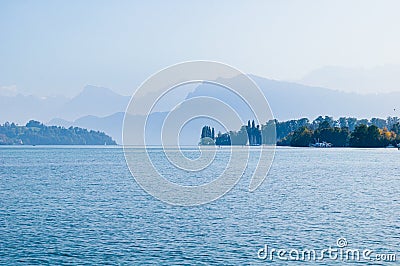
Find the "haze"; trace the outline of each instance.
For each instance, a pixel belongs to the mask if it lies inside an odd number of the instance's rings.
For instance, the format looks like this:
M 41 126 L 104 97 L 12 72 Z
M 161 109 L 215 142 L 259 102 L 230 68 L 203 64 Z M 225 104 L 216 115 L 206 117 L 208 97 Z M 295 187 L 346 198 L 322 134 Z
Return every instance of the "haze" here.
M 60 95 L 71 97 L 78 94 L 85 85 L 91 84 L 111 88 L 122 95 L 130 95 L 138 85 L 150 75 L 164 67 L 183 61 L 200 59 L 221 61 L 233 65 L 244 72 L 279 80 L 301 81 L 305 84 L 323 86 L 341 90 L 373 93 L 397 90 L 400 60 L 400 30 L 398 32 L 400 3 L 395 1 L 217 1 L 184 2 L 179 1 L 0 1 L 0 94 L 22 93 L 41 96 Z M 337 84 L 324 75 L 306 79 L 309 74 L 326 66 L 369 69 L 390 66 L 395 66 L 389 84 L 382 86 L 377 85 L 353 87 L 354 80 Z

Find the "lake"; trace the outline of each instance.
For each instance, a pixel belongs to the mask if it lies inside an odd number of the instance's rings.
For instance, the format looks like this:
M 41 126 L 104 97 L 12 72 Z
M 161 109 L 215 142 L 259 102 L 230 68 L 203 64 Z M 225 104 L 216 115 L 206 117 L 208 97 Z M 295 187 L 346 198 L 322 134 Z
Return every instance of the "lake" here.
M 371 259 L 376 260 L 376 255 L 397 254 L 397 263 L 400 259 L 400 152 L 396 149 L 363 149 L 341 148 L 322 149 L 310 148 L 277 148 L 274 161 L 267 177 L 259 188 L 253 192 L 248 191 L 250 176 L 245 174 L 235 187 L 221 198 L 208 204 L 192 207 L 182 207 L 169 205 L 154 198 L 143 190 L 132 177 L 126 164 L 122 147 L 45 147 L 5 146 L 0 148 L 0 264 L 101 264 L 187 264 L 264 265 L 271 262 L 270 257 L 263 259 L 265 244 L 269 248 L 289 250 L 314 249 L 318 251 L 337 246 L 338 238 L 345 242 L 344 248 L 372 250 Z M 322 265 L 343 264 L 343 259 L 329 258 L 326 253 L 318 264 Z M 160 149 L 153 149 L 151 157 L 156 161 L 164 155 Z M 206 181 L 213 178 L 213 171 L 204 176 L 193 176 L 194 183 L 202 178 Z M 184 182 L 177 172 L 169 176 L 172 180 Z M 287 263 L 275 253 L 273 261 L 278 264 Z M 197 153 L 196 149 L 187 149 L 186 154 Z

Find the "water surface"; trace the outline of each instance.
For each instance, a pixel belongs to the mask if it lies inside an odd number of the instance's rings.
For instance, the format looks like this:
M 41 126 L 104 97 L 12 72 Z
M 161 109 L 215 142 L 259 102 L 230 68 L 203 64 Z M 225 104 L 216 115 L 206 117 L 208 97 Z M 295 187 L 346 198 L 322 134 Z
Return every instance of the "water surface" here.
M 253 193 L 247 192 L 251 176 L 245 175 L 234 189 L 215 202 L 197 207 L 179 207 L 168 205 L 155 199 L 142 190 L 133 179 L 126 165 L 122 149 L 105 147 L 0 147 L 0 264 L 26 263 L 35 264 L 89 263 L 132 264 L 268 264 L 268 260 L 257 259 L 257 251 L 265 245 L 276 248 L 319 249 L 335 246 L 338 238 L 345 237 L 352 248 L 368 248 L 378 252 L 399 253 L 400 239 L 400 152 L 395 149 L 345 149 L 278 148 L 271 170 L 263 184 Z M 185 181 L 195 184 L 213 179 L 213 171 Z M 162 151 L 155 149 L 152 156 L 162 164 Z M 177 182 L 183 182 L 182 177 L 175 173 L 168 177 Z M 340 261 L 324 260 L 320 265 L 342 264 Z M 196 156 L 196 150 L 185 152 Z

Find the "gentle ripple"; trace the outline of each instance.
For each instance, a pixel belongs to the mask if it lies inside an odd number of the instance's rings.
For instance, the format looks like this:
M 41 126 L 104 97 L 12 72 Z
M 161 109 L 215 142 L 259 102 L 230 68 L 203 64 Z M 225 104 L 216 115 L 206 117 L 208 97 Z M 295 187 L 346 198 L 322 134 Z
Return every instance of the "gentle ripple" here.
M 400 239 L 400 175 L 399 170 L 400 152 L 395 149 L 346 149 L 278 148 L 272 168 L 265 182 L 253 194 L 247 191 L 250 179 L 248 172 L 233 190 L 215 202 L 197 207 L 181 207 L 171 206 L 154 199 L 139 187 L 129 173 L 121 148 L 95 147 L 0 147 L 0 263 L 8 265 L 21 263 L 32 264 L 193 264 L 197 265 L 220 264 L 228 265 L 269 264 L 257 258 L 257 251 L 266 244 L 275 248 L 314 248 L 318 250 L 334 246 L 338 237 L 346 237 L 351 248 L 367 248 L 380 252 L 399 253 Z M 320 265 L 342 264 L 340 261 L 324 260 Z M 182 182 L 181 177 L 175 173 L 169 177 Z M 205 180 L 212 179 L 214 173 L 210 172 Z M 157 159 L 157 151 L 153 151 L 152 157 Z

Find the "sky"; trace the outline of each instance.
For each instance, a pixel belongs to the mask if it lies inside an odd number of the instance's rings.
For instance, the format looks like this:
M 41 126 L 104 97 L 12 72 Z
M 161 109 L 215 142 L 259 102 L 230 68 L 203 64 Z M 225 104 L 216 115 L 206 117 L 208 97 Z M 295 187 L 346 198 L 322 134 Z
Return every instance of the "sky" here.
M 57 95 L 74 96 L 87 84 L 108 87 L 123 95 L 129 95 L 150 75 L 172 64 L 190 60 L 211 60 L 227 63 L 247 73 L 280 80 L 301 80 L 311 72 L 327 66 L 373 69 L 381 66 L 400 65 L 400 30 L 399 1 L 345 1 L 341 0 L 329 1 L 123 1 L 12 1 L 2 0 L 0 6 L 0 90 L 43 96 Z

